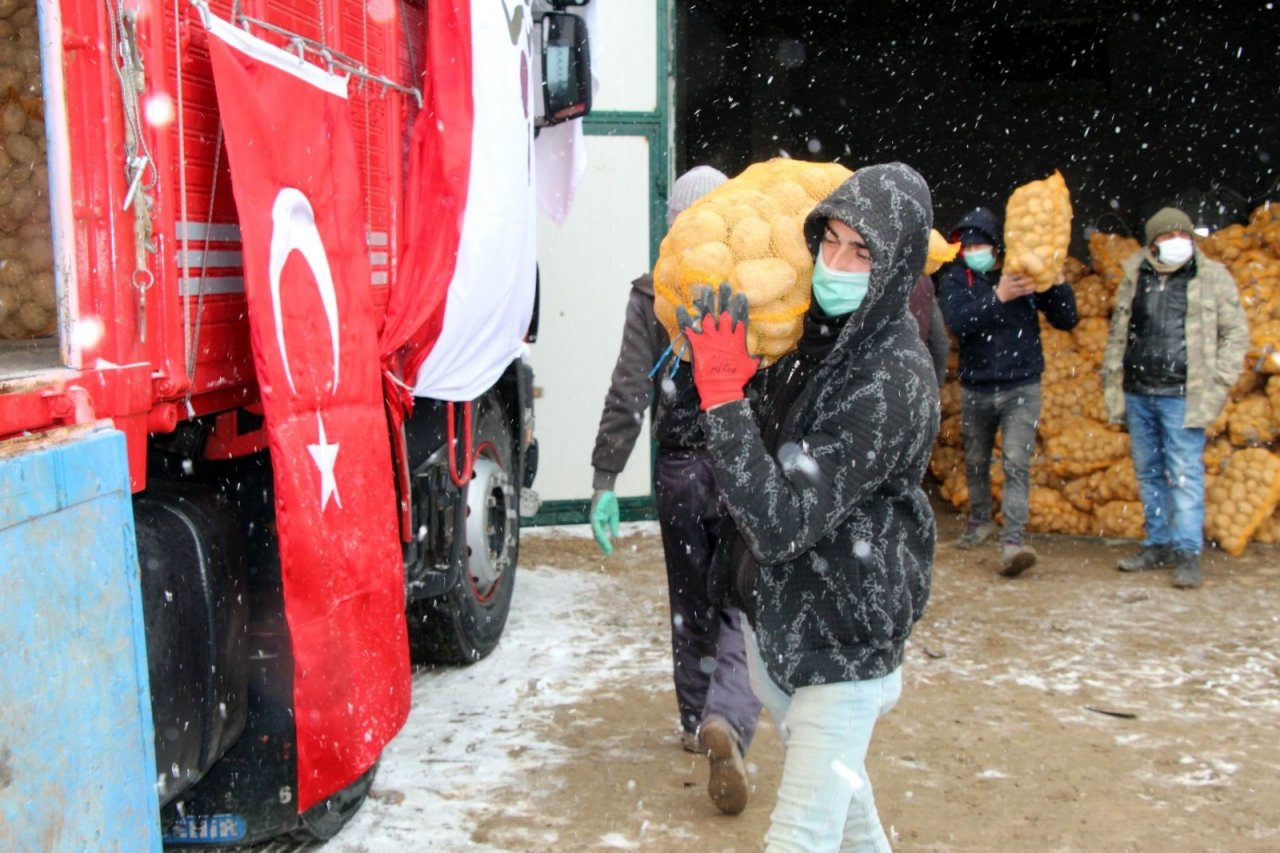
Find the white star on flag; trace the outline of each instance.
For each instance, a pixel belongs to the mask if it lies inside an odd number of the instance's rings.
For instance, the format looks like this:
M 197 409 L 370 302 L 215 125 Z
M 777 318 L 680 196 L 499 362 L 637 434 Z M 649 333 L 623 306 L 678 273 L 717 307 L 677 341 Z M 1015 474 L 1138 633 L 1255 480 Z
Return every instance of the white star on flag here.
M 331 495 L 339 509 L 342 506 L 335 479 L 334 468 L 340 444 L 328 444 L 323 419 L 317 411 L 317 416 L 319 436 L 318 443 L 307 445 L 308 450 L 314 461 L 321 477 L 321 510 L 324 511 Z

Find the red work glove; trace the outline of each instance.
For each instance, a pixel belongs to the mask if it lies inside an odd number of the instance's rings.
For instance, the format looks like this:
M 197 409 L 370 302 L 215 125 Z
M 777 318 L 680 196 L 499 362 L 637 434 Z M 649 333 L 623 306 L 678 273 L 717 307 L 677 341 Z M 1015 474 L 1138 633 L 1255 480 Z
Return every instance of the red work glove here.
M 694 306 L 698 316 L 694 317 L 682 306 L 677 309 L 677 320 L 692 350 L 692 368 L 702 410 L 706 411 L 718 405 L 743 399 L 745 386 L 758 369 L 758 360 L 749 354 L 746 344 L 748 304 L 745 294 L 733 294 L 728 283 L 721 283 L 717 292 L 708 286 L 702 285 L 695 288 Z

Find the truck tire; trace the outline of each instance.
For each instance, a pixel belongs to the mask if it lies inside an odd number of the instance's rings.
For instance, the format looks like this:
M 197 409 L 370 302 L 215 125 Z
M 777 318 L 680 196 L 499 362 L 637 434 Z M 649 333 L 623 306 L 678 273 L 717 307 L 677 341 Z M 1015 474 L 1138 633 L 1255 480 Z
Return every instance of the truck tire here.
M 466 541 L 459 582 L 443 595 L 410 604 L 409 615 L 413 657 L 416 662 L 464 664 L 480 661 L 494 650 L 506 625 L 514 585 L 519 548 L 519 483 L 513 426 L 499 397 L 493 392 L 480 399 L 475 424 L 474 450 L 476 457 L 472 480 L 467 484 Z

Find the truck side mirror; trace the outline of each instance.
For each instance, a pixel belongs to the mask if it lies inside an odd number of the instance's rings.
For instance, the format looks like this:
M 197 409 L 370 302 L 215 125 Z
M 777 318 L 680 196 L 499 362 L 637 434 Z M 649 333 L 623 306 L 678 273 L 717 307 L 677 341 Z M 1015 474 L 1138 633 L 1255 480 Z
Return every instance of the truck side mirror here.
M 588 34 L 585 21 L 580 16 L 565 12 L 548 12 L 541 16 L 542 113 L 537 118 L 537 127 L 546 127 L 586 115 L 591 109 L 591 71 Z

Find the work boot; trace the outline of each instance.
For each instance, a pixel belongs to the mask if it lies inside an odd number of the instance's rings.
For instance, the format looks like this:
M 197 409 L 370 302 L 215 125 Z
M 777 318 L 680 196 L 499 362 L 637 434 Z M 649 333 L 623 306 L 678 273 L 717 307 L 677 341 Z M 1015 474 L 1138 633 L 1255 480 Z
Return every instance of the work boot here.
M 1036 563 L 1037 555 L 1034 549 L 1020 541 L 1004 541 L 1001 546 L 1001 567 L 998 573 L 1005 577 L 1016 577 L 1032 567 Z
M 1173 586 L 1179 589 L 1195 589 L 1201 586 L 1203 578 L 1200 564 L 1199 553 L 1179 550 L 1173 553 L 1176 566 Z
M 1123 572 L 1139 572 L 1156 569 L 1172 567 L 1174 560 L 1174 555 L 1171 547 L 1167 545 L 1156 545 L 1152 546 L 1145 546 L 1137 553 L 1124 558 L 1118 561 L 1117 568 Z
M 748 782 L 740 745 L 739 735 L 731 724 L 720 715 L 710 715 L 703 722 L 698 733 L 710 762 L 710 773 L 708 785 L 709 796 L 719 810 L 727 815 L 737 815 L 745 809 L 748 797 Z
M 990 520 L 978 522 L 970 520 L 964 533 L 959 536 L 955 544 L 957 548 L 965 550 L 974 548 L 982 544 L 994 536 L 997 531 L 996 525 Z
M 701 754 L 703 750 L 700 743 L 699 737 L 696 731 L 682 730 L 681 737 L 681 745 L 684 751 L 696 754 Z

